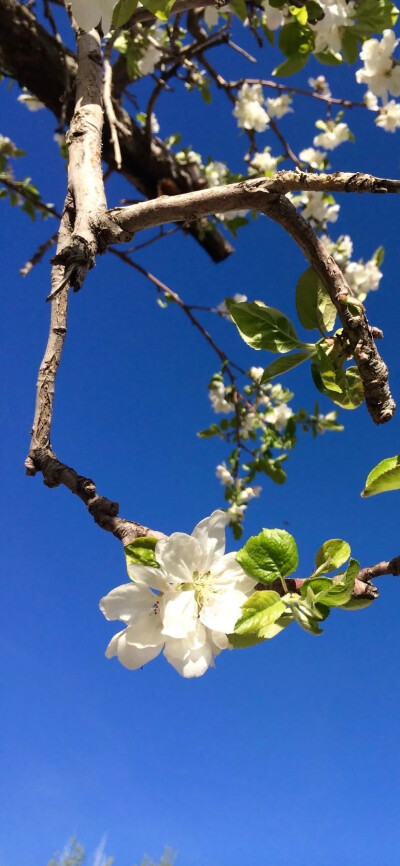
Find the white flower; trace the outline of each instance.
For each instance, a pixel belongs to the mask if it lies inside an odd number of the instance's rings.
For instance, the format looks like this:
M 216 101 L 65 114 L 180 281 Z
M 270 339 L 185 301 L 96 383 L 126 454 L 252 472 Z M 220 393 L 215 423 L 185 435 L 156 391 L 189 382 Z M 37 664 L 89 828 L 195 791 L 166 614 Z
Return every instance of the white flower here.
M 226 299 L 220 303 L 216 308 L 218 311 L 224 318 L 231 319 L 226 303 Z M 236 303 L 242 303 L 247 301 L 247 296 L 243 295 L 239 293 L 233 294 L 232 300 Z
M 372 111 L 378 111 L 379 106 L 378 105 L 378 100 L 375 94 L 368 90 L 364 95 L 363 100 L 367 108 Z
M 217 26 L 219 18 L 218 10 L 213 6 L 209 6 L 205 8 L 203 15 L 204 20 L 208 29 L 212 29 L 213 27 Z
M 257 383 L 260 382 L 261 379 L 264 372 L 264 368 L 262 367 L 254 367 L 254 366 L 249 369 L 248 373 L 251 378 Z
M 285 428 L 288 420 L 293 415 L 293 411 L 288 405 L 284 403 L 280 405 L 272 408 L 267 409 L 265 415 L 267 421 L 271 424 L 280 432 Z
M 310 25 L 316 34 L 315 45 L 315 54 L 329 49 L 336 53 L 340 52 L 343 33 L 345 27 L 353 25 L 350 15 L 354 7 L 354 3 L 347 3 L 347 0 L 337 0 L 337 2 L 325 2 L 321 4 L 323 6 L 324 16 L 314 24 Z
M 162 55 L 162 48 L 166 38 L 166 31 L 161 27 L 154 27 L 147 32 L 158 45 L 149 42 L 146 47 L 142 56 L 138 63 L 138 68 L 142 76 L 143 75 L 152 74 Z
M 351 134 L 347 124 L 342 122 L 338 123 L 331 121 L 326 122 L 318 121 L 318 127 L 324 130 L 313 139 L 313 143 L 316 147 L 320 146 L 325 148 L 328 150 L 332 150 L 339 146 L 342 143 L 350 139 Z
M 350 259 L 353 251 L 353 243 L 349 235 L 341 235 L 335 243 L 327 235 L 323 235 L 320 239 L 323 244 L 329 253 L 339 265 L 342 265 Z
M 299 158 L 310 165 L 310 167 L 315 168 L 321 170 L 325 167 L 324 162 L 327 155 L 326 152 L 317 150 L 311 147 L 302 150 L 299 154 Z
M 266 147 L 262 153 L 256 153 L 251 162 L 249 168 L 249 173 L 254 174 L 261 174 L 270 175 L 276 172 L 278 163 L 278 158 L 271 155 L 270 151 L 270 147 Z
M 243 519 L 245 511 L 247 507 L 245 504 L 239 505 L 241 504 L 233 503 L 227 510 L 226 514 L 227 514 L 230 523 L 239 521 Z
M 400 66 L 394 64 L 392 54 L 398 43 L 394 31 L 388 29 L 383 31 L 382 37 L 380 41 L 374 38 L 365 41 L 359 56 L 364 62 L 364 67 L 356 71 L 356 79 L 358 83 L 365 83 L 371 92 L 377 96 L 382 96 L 386 101 L 388 91 L 394 96 L 400 95 Z
M 217 465 L 216 470 L 216 475 L 223 485 L 226 486 L 230 485 L 234 483 L 233 477 L 227 468 L 225 463 Z
M 271 30 L 275 30 L 282 26 L 284 22 L 284 11 L 286 11 L 286 6 L 282 9 L 278 9 L 271 6 L 268 0 L 263 0 L 262 4 L 263 12 L 263 17 L 265 20 L 266 26 Z
M 254 429 L 260 426 L 260 418 L 258 413 L 252 410 L 246 411 L 246 413 L 241 423 L 239 431 L 241 438 L 245 440 L 249 439 L 249 433 Z
M 222 413 L 226 414 L 233 411 L 233 404 L 225 399 L 225 393 L 226 395 L 225 387 L 222 381 L 218 380 L 213 380 L 212 384 L 209 390 L 209 395 L 212 407 L 216 413 Z
M 375 121 L 376 125 L 388 132 L 395 132 L 396 128 L 400 127 L 400 104 L 395 102 L 394 100 L 391 100 L 381 108 L 378 116 Z
M 338 204 L 332 202 L 332 197 L 321 192 L 305 192 L 300 195 L 289 196 L 293 202 L 297 207 L 300 203 L 304 205 L 302 213 L 305 219 L 309 219 L 322 224 L 329 222 L 334 222 L 337 220 L 340 207 Z
M 240 493 L 240 504 L 244 504 L 254 498 L 259 497 L 260 493 L 262 489 L 261 486 L 250 486 L 243 489 Z
M 344 274 L 349 285 L 353 292 L 359 300 L 363 301 L 369 291 L 378 290 L 380 281 L 383 275 L 379 269 L 375 259 L 373 258 L 365 263 L 361 262 L 349 262 L 344 269 Z
M 276 98 L 267 98 L 265 102 L 266 102 L 268 114 L 271 117 L 275 117 L 279 119 L 288 113 L 293 113 L 293 108 L 291 107 L 292 97 L 288 94 L 284 94 Z
M 179 151 L 175 157 L 177 161 L 183 164 L 195 164 L 201 166 L 202 164 L 202 158 L 200 154 L 190 149 L 186 151 Z
M 331 92 L 325 76 L 321 75 L 316 78 L 309 78 L 308 81 L 309 86 L 318 93 L 327 97 L 331 97 Z
M 250 85 L 244 83 L 240 89 L 233 113 L 237 119 L 239 127 L 249 130 L 253 129 L 258 132 L 264 132 L 269 122 L 269 117 L 262 105 L 264 101 L 262 88 L 260 84 Z
M 226 164 L 222 162 L 218 161 L 212 161 L 205 167 L 204 171 L 207 181 L 208 187 L 215 187 L 221 185 L 225 183 L 226 175 L 228 170 Z
M 71 0 L 71 7 L 73 17 L 80 28 L 88 32 L 97 26 L 101 21 L 103 33 L 108 33 L 110 29 L 113 11 L 116 4 L 117 0 Z
M 30 111 L 34 112 L 39 110 L 45 108 L 45 105 L 38 99 L 33 95 L 28 93 L 24 93 L 18 96 L 17 101 L 24 105 Z
M 215 511 L 212 515 L 199 523 L 191 535 L 175 532 L 168 539 L 159 541 L 156 546 L 155 555 L 160 568 L 138 565 L 129 565 L 128 570 L 133 582 L 116 588 L 100 601 L 100 607 L 107 619 L 119 619 L 127 626 L 112 638 L 106 650 L 107 658 L 117 655 L 122 664 L 131 669 L 137 669 L 158 655 L 164 647 L 164 656 L 183 677 L 201 676 L 214 662 L 214 658 L 222 649 L 229 648 L 228 634 L 233 632 L 235 624 L 240 615 L 242 605 L 254 588 L 256 582 L 247 576 L 237 562 L 235 553 L 224 554 L 227 516 L 223 511 Z

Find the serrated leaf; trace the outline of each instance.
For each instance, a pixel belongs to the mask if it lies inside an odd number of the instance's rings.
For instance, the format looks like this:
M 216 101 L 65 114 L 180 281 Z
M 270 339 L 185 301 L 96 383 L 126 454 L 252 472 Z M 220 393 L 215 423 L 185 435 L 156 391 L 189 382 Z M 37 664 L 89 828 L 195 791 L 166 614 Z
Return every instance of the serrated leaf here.
M 360 569 L 360 563 L 351 557 L 349 565 L 346 571 L 342 576 L 335 578 L 331 581 L 331 587 L 318 597 L 318 602 L 322 602 L 323 605 L 330 607 L 339 607 L 350 601 L 354 588 L 355 581 Z
M 120 0 L 115 7 L 113 13 L 112 22 L 115 29 L 121 27 L 128 22 L 130 17 L 136 10 L 138 4 L 138 0 Z
M 342 565 L 349 559 L 351 551 L 350 545 L 347 542 L 340 539 L 330 539 L 323 544 L 316 553 L 315 560 L 316 567 L 319 568 L 326 563 L 326 571 L 332 571 L 338 568 Z
M 236 303 L 227 299 L 228 310 L 244 341 L 255 350 L 263 349 L 284 354 L 295 348 L 303 348 L 307 345 L 300 341 L 290 320 L 278 309 L 266 306 L 260 302 L 252 302 Z
M 367 478 L 364 490 L 362 491 L 361 496 L 365 498 L 383 492 L 387 492 L 392 490 L 396 490 L 400 488 L 400 455 L 387 458 L 383 460 L 372 469 Z
M 261 384 L 271 381 L 274 378 L 294 368 L 310 358 L 312 353 L 312 351 L 305 351 L 297 352 L 291 355 L 282 356 L 266 367 L 261 379 Z
M 278 578 L 288 576 L 298 568 L 298 553 L 295 540 L 287 531 L 278 529 L 263 529 L 259 535 L 249 538 L 245 545 L 237 554 L 236 559 L 247 574 L 258 581 L 268 585 Z
M 262 640 L 266 640 L 271 639 L 276 636 L 280 633 L 295 620 L 291 613 L 285 611 L 279 618 L 272 623 L 262 626 L 259 633 Z
M 124 547 L 125 557 L 126 555 L 127 565 L 140 564 L 154 567 L 158 567 L 158 563 L 155 556 L 155 548 L 157 543 L 157 539 L 149 536 L 144 537 L 139 537 Z
M 269 591 L 257 591 L 242 605 L 242 614 L 235 625 L 235 633 L 241 635 L 254 635 L 259 637 L 260 630 L 274 622 L 285 612 L 286 606 L 277 592 Z

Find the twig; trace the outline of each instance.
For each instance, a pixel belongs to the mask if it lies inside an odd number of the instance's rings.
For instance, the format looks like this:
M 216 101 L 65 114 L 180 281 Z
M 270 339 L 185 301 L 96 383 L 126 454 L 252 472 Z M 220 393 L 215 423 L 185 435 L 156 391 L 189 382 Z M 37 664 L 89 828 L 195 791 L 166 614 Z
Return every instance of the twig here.
M 24 182 L 12 180 L 3 173 L 0 173 L 0 183 L 23 198 L 34 206 L 34 208 L 45 213 L 50 216 L 54 216 L 61 219 L 61 214 L 58 213 L 54 206 L 46 204 L 38 198 L 24 186 Z
M 267 203 L 263 211 L 266 215 L 281 225 L 300 247 L 311 266 L 321 279 L 336 309 L 352 352 L 363 385 L 367 409 L 376 424 L 386 423 L 393 417 L 396 405 L 391 395 L 388 383 L 388 369 L 379 354 L 362 304 L 358 309 L 357 316 L 351 313 L 347 300 L 352 297 L 352 293 L 339 266 L 329 254 L 309 223 L 298 212 L 292 203 L 284 196 L 278 196 Z
M 120 28 L 117 28 L 107 42 L 104 54 L 104 72 L 103 95 L 104 107 L 110 130 L 110 136 L 112 145 L 114 149 L 115 164 L 118 171 L 122 168 L 122 158 L 117 129 L 117 122 L 112 100 L 112 82 L 113 72 L 111 64 L 111 56 L 114 43 L 120 32 Z
M 55 233 L 42 244 L 41 244 L 33 255 L 26 263 L 24 267 L 20 269 L 20 274 L 24 277 L 28 275 L 35 265 L 39 263 L 42 260 L 43 256 L 47 251 L 57 240 L 58 235 L 58 231 Z
M 351 101 L 346 99 L 327 96 L 312 90 L 307 90 L 279 83 L 268 79 L 243 78 L 235 81 L 227 81 L 222 85 L 228 89 L 238 89 L 244 84 L 253 85 L 258 84 L 262 86 L 271 88 L 281 92 L 294 93 L 308 97 L 314 98 L 333 105 L 338 105 L 346 108 L 361 107 L 367 109 L 365 102 L 355 101 Z

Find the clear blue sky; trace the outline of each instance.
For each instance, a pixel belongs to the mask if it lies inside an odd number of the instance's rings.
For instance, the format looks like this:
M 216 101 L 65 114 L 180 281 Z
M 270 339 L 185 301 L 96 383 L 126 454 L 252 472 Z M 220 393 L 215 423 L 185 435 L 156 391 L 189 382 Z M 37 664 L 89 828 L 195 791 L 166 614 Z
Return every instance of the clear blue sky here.
M 130 672 L 104 657 L 105 646 L 118 625 L 106 622 L 98 609 L 99 598 L 126 579 L 122 549 L 114 538 L 96 527 L 80 502 L 64 489 L 47 490 L 39 479 L 24 476 L 38 367 L 47 335 L 49 276 L 48 258 L 23 281 L 18 270 L 55 228 L 54 221 L 31 223 L 27 216 L 2 204 L 4 421 L 3 474 L 2 720 L 0 866 L 42 866 L 75 833 L 91 855 L 104 834 L 117 866 L 133 866 L 145 851 L 156 859 L 166 843 L 177 850 L 179 866 L 338 866 L 391 866 L 399 862 L 398 817 L 400 765 L 399 728 L 399 585 L 395 578 L 380 579 L 381 600 L 360 614 L 338 612 L 329 619 L 323 637 L 311 637 L 294 626 L 274 641 L 249 650 L 222 653 L 215 667 L 199 680 L 184 680 L 160 657 L 140 671 Z M 195 433 L 213 420 L 205 387 L 219 361 L 176 307 L 160 310 L 152 286 L 139 275 L 107 256 L 97 262 L 81 293 L 71 296 L 68 338 L 57 384 L 52 443 L 60 459 L 95 480 L 100 492 L 120 502 L 121 514 L 166 532 L 187 531 L 223 502 L 221 486 L 214 476 L 215 465 L 226 457 L 222 442 L 197 440 Z M 341 412 L 344 434 L 326 434 L 315 441 L 303 434 L 288 465 L 289 479 L 281 489 L 265 478 L 262 497 L 248 508 L 244 538 L 265 527 L 285 527 L 296 536 L 300 552 L 299 576 L 309 572 L 316 549 L 327 537 L 345 537 L 364 566 L 400 553 L 398 525 L 399 492 L 362 501 L 359 495 L 370 467 L 399 450 L 399 415 L 387 427 L 375 428 L 364 408 L 356 412 Z M 215 304 L 236 291 L 266 301 L 294 317 L 294 285 L 304 266 L 301 255 L 279 228 L 263 219 L 241 232 L 234 257 L 215 267 L 192 239 L 175 236 L 141 252 L 136 259 L 192 303 Z M 379 292 L 367 298 L 370 322 L 384 329 L 382 352 L 389 365 L 395 398 L 400 399 L 398 198 L 341 197 L 341 217 L 331 234 L 351 233 L 356 257 L 368 258 L 379 244 L 385 244 L 384 278 Z M 157 113 L 163 136 L 181 129 L 184 143 L 239 170 L 246 144 L 218 93 L 211 108 L 179 89 L 160 101 Z M 29 153 L 15 170 L 31 175 L 45 199 L 61 209 L 67 175 L 52 138 L 56 121 L 44 112 L 32 114 L 15 101 L 19 91 L 2 85 L 2 131 Z M 356 109 L 347 117 L 358 143 L 344 145 L 333 153 L 333 167 L 398 177 L 399 137 L 374 128 L 372 114 Z M 282 129 L 297 150 L 310 145 L 321 108 L 310 100 L 300 103 L 303 113 L 284 117 Z M 245 367 L 272 359 L 249 351 L 226 321 L 208 321 L 225 350 Z M 296 395 L 292 405 L 311 408 L 317 395 L 305 368 L 286 376 Z M 336 95 L 360 97 L 363 91 L 354 84 L 354 69 L 325 69 Z M 221 70 L 232 75 L 255 74 L 255 69 L 225 49 L 220 54 Z M 121 181 L 109 183 L 109 204 L 136 194 Z M 258 74 L 268 76 L 273 65 L 268 52 Z M 279 153 L 270 131 L 259 138 Z M 302 81 L 318 70 L 311 63 Z

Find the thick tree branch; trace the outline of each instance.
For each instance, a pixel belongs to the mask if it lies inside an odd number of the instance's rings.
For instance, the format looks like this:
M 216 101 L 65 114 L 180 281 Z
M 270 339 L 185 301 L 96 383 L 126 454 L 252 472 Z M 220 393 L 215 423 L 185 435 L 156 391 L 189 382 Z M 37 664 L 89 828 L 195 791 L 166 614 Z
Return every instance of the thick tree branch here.
M 30 91 L 53 112 L 59 123 L 71 120 L 74 107 L 74 93 L 77 71 L 76 56 L 68 49 L 60 46 L 57 40 L 44 29 L 29 8 L 16 0 L 0 0 L 0 67 Z M 185 193 L 193 189 L 193 181 L 188 171 L 177 162 L 173 154 L 168 150 L 160 139 L 153 138 L 150 147 L 143 130 L 138 127 L 122 106 L 114 104 L 122 161 L 121 174 L 148 198 L 156 198 L 158 185 L 164 179 L 172 180 L 176 188 Z M 233 252 L 233 248 L 215 227 L 209 226 L 210 231 L 203 231 L 208 226 L 192 224 L 188 232 L 199 242 L 214 261 L 221 261 Z M 103 132 L 103 146 L 102 159 L 115 167 L 115 156 L 108 123 Z

